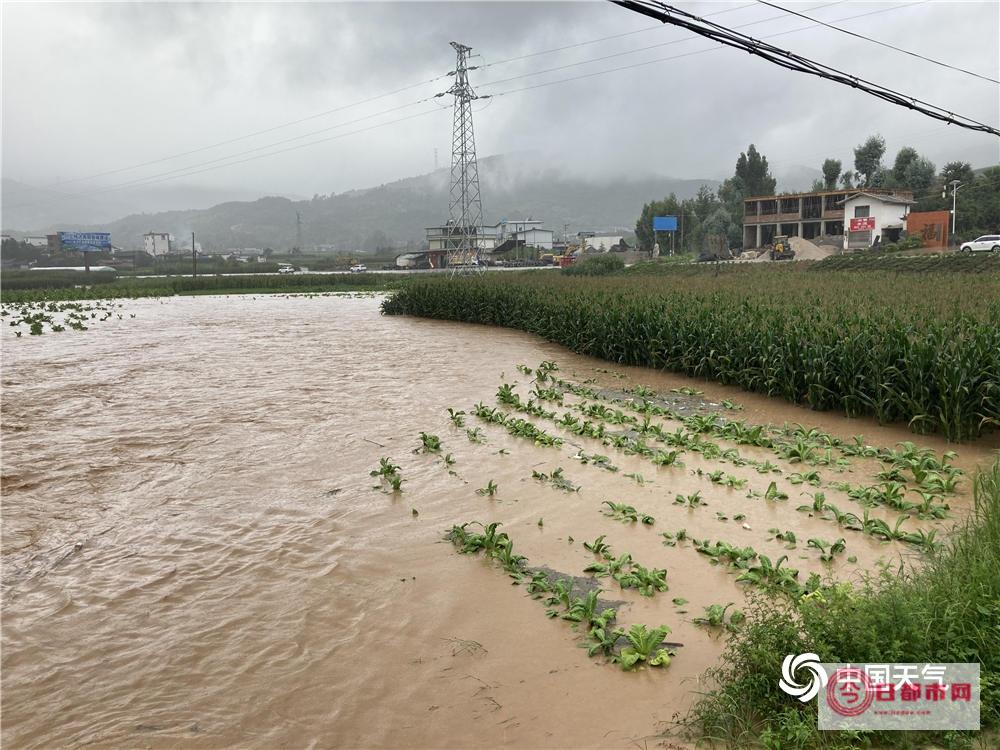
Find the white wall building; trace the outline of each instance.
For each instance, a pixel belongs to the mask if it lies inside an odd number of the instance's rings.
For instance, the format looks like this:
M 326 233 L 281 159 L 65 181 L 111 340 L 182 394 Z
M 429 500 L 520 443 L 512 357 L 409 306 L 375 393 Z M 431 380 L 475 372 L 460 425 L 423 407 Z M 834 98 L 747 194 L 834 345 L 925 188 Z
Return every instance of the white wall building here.
M 602 252 L 600 253 L 610 252 L 612 247 L 621 243 L 624 236 L 591 236 L 581 238 L 584 252 Z
M 41 236 L 24 236 L 24 242 L 33 247 L 42 248 L 46 248 L 48 245 L 48 237 L 43 235 Z
M 537 248 L 550 251 L 553 249 L 553 231 L 539 228 L 532 228 L 523 231 L 517 232 L 514 237 L 526 246 Z
M 857 192 L 844 199 L 844 249 L 866 249 L 872 246 L 878 237 L 881 245 L 897 241 L 905 226 L 906 217 L 914 201 L 908 198 L 891 195 L 879 195 L 863 192 Z
M 172 247 L 172 238 L 170 234 L 164 233 L 148 232 L 143 237 L 143 250 L 149 255 L 155 257 L 164 256 L 170 254 Z
M 541 228 L 542 220 L 504 220 L 494 225 L 487 225 L 478 229 L 474 242 L 481 253 L 491 253 L 508 241 L 514 240 L 525 246 L 532 246 L 551 251 L 553 246 L 553 231 Z M 426 228 L 426 238 L 429 251 L 446 251 L 457 243 L 455 229 L 450 223 L 443 226 Z

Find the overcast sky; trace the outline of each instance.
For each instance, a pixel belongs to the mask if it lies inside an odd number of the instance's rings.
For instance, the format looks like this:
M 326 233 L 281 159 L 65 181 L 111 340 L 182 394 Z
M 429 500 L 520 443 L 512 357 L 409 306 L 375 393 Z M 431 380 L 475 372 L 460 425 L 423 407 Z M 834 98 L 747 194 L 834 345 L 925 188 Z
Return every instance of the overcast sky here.
M 912 145 L 938 165 L 960 158 L 981 167 L 1000 161 L 997 137 L 964 131 L 838 85 L 791 72 L 604 2 L 407 3 L 51 4 L 4 2 L 3 7 L 3 175 L 40 187 L 159 159 L 337 108 L 341 110 L 218 148 L 60 187 L 64 191 L 121 184 L 183 169 L 204 169 L 250 149 L 241 159 L 323 138 L 342 137 L 282 154 L 181 177 L 173 183 L 309 196 L 365 187 L 429 171 L 450 159 L 451 97 L 416 103 L 446 89 L 451 79 L 430 81 L 454 68 L 453 39 L 472 46 L 479 55 L 471 79 L 479 94 L 511 93 L 478 103 L 475 123 L 479 155 L 527 152 L 540 163 L 598 179 L 607 174 L 656 174 L 693 178 L 720 178 L 731 174 L 736 156 L 753 141 L 779 173 L 798 165 L 817 166 L 829 155 L 851 162 L 851 148 L 876 130 L 886 138 L 890 157 L 902 145 Z M 769 40 L 788 49 L 996 126 L 1000 120 L 999 86 L 824 28 L 750 1 L 678 4 L 692 11 L 760 37 L 796 30 Z M 824 2 L 783 4 L 823 20 L 994 78 L 1000 70 L 1000 2 Z M 677 58 L 579 79 L 584 75 L 668 57 Z M 415 84 L 413 88 L 357 106 L 348 106 Z M 321 129 L 317 134 L 267 149 L 271 144 Z M 416 117 L 361 132 L 354 131 L 412 115 Z

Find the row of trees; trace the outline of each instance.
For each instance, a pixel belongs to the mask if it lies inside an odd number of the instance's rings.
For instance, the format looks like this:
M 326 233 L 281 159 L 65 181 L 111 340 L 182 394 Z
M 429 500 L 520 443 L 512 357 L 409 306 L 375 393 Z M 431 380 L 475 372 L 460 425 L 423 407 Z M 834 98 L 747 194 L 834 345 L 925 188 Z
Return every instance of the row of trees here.
M 992 167 L 975 173 L 969 163 L 960 161 L 949 162 L 938 172 L 934 163 L 910 146 L 900 148 L 890 166 L 884 163 L 886 144 L 883 137 L 875 134 L 853 149 L 853 169 L 843 170 L 843 161 L 833 158 L 825 159 L 821 167 L 823 178 L 814 182 L 812 189 L 816 191 L 872 187 L 910 189 L 914 194 L 914 212 L 951 209 L 950 193 L 942 198 L 943 190 L 955 179 L 962 183 L 958 196 L 959 205 L 956 240 L 961 241 L 983 234 L 1000 232 L 1000 167 Z M 705 246 L 705 238 L 710 235 L 725 235 L 731 246 L 742 244 L 743 201 L 752 196 L 776 194 L 776 180 L 770 171 L 767 159 L 752 143 L 737 159 L 733 176 L 725 180 L 716 192 L 703 186 L 694 199 L 678 200 L 674 194 L 645 204 L 636 225 L 636 236 L 639 250 L 651 250 L 654 242 L 652 220 L 654 216 L 674 215 L 683 229 L 676 238 L 678 252 L 700 252 Z M 661 250 L 668 250 L 662 243 L 669 240 L 661 236 Z
M 838 188 L 849 189 L 856 187 L 910 188 L 915 194 L 925 192 L 934 185 L 936 168 L 932 161 L 922 156 L 913 147 L 905 146 L 898 151 L 890 168 L 882 164 L 886 149 L 885 139 L 876 133 L 854 149 L 854 169 L 844 170 L 842 160 L 829 158 L 822 163 L 823 179 L 813 182 L 812 190 L 833 190 Z
M 679 201 L 673 193 L 666 198 L 645 204 L 636 225 L 636 236 L 639 249 L 649 251 L 653 245 L 652 217 L 668 215 L 676 216 L 684 231 L 677 236 L 677 252 L 699 252 L 704 246 L 704 239 L 710 235 L 725 235 L 729 244 L 735 246 L 742 243 L 743 202 L 749 196 L 774 194 L 777 181 L 771 173 L 766 157 L 752 144 L 738 158 L 733 176 L 727 179 L 714 191 L 705 186 L 701 187 L 696 197 Z

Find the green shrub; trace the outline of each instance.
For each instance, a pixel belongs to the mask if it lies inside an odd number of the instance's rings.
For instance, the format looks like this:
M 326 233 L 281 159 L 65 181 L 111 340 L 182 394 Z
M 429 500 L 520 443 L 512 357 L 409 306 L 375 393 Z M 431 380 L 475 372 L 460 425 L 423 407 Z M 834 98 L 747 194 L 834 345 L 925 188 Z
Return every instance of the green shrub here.
M 727 645 L 722 666 L 710 672 L 712 688 L 694 708 L 687 722 L 694 733 L 739 748 L 761 743 L 768 747 L 889 747 L 938 742 L 947 747 L 963 743 L 963 733 L 920 733 L 918 738 L 898 732 L 854 734 L 817 731 L 815 701 L 804 705 L 784 694 L 778 687 L 784 655 L 815 652 L 823 662 L 846 663 L 947 662 L 980 662 L 981 670 L 982 725 L 985 730 L 1000 728 L 1000 458 L 990 468 L 979 473 L 975 483 L 975 509 L 965 525 L 957 530 L 947 545 L 918 570 L 887 571 L 866 581 L 859 592 L 847 585 L 795 601 L 779 595 L 758 592 L 753 595 L 747 620 Z
M 625 267 L 624 261 L 620 257 L 608 253 L 604 254 L 585 256 L 570 266 L 562 269 L 562 274 L 573 276 L 603 276 L 621 272 Z

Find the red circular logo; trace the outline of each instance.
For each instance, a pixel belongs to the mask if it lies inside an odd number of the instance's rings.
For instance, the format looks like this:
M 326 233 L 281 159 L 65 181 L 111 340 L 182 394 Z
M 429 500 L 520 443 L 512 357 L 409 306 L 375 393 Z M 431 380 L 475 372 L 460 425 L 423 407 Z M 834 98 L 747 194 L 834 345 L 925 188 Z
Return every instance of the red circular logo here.
M 868 676 L 862 669 L 850 668 L 842 668 L 835 671 L 829 680 L 826 688 L 827 704 L 838 714 L 849 717 L 857 716 L 865 712 L 870 706 L 874 699 L 874 687 Z

